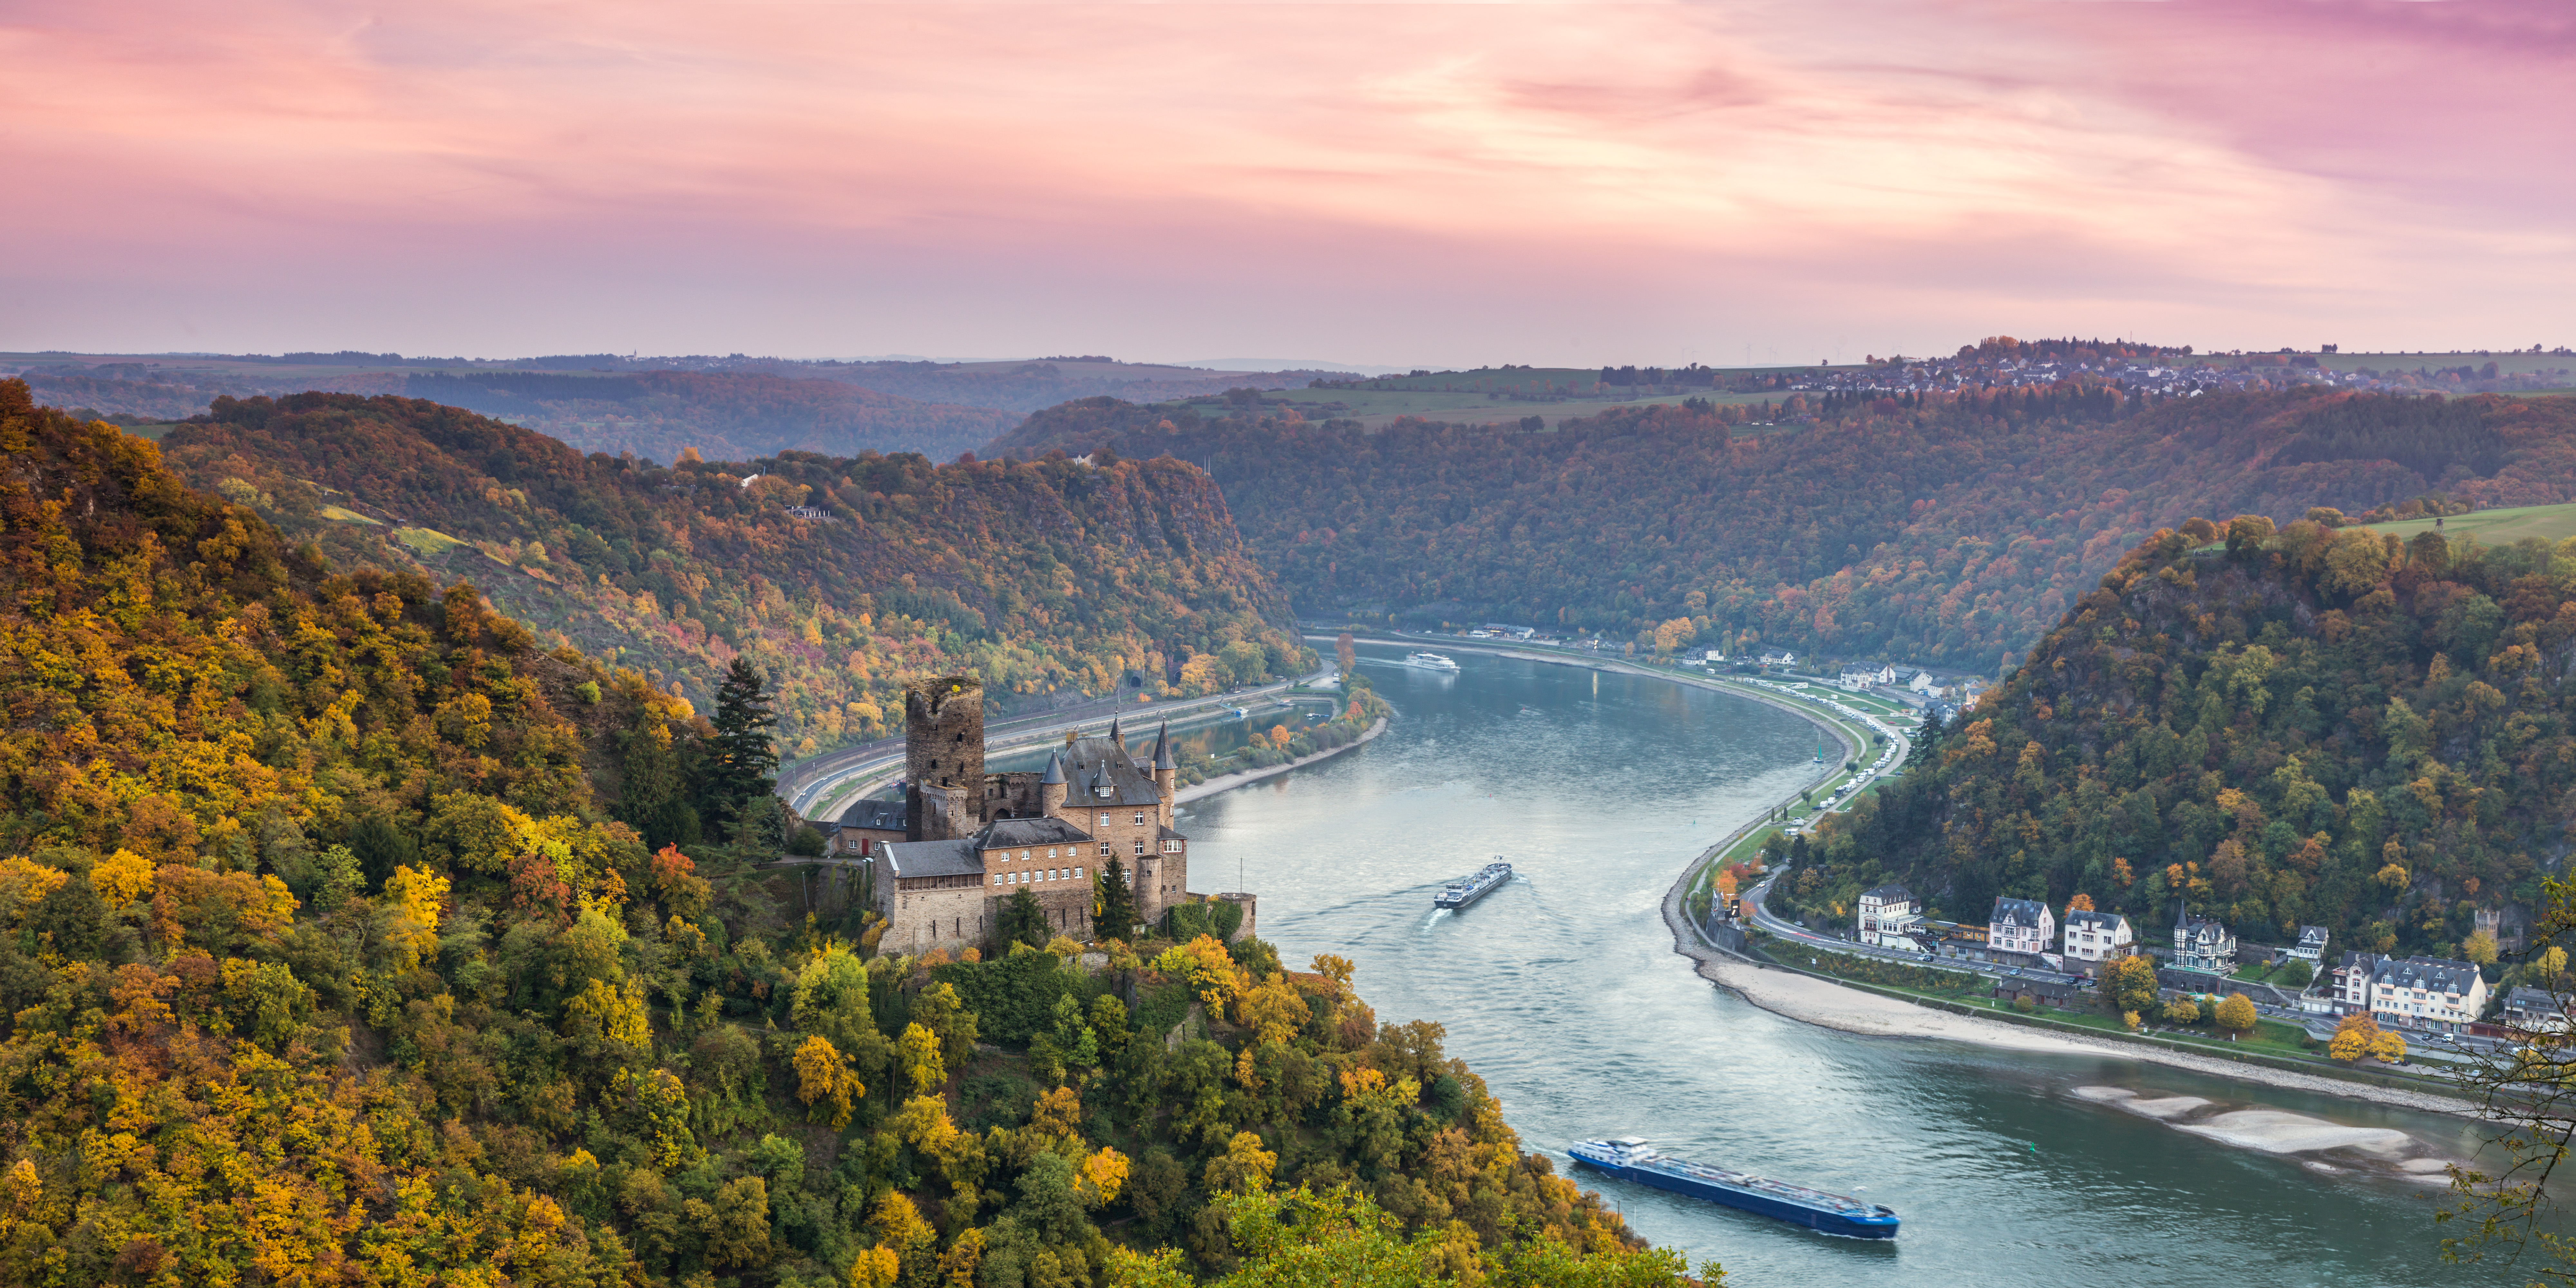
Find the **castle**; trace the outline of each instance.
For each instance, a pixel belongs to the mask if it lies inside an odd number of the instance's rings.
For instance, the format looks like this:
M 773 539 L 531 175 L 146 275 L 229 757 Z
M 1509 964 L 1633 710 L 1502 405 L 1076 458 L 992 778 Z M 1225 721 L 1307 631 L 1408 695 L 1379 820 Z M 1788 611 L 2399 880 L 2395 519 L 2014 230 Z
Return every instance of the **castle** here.
M 1167 727 L 1158 734 L 1147 764 L 1131 753 L 1114 718 L 1105 736 L 1072 738 L 1040 772 L 986 773 L 982 685 L 971 675 L 913 681 L 906 690 L 906 788 L 903 802 L 860 802 L 843 826 L 903 836 L 863 851 L 880 856 L 875 884 L 878 910 L 889 920 L 884 950 L 912 953 L 990 943 L 1004 900 L 1028 888 L 1057 932 L 1079 939 L 1091 933 L 1094 880 L 1115 859 L 1126 871 L 1140 923 L 1151 923 L 1187 895 L 1188 840 L 1173 828 L 1177 767 Z

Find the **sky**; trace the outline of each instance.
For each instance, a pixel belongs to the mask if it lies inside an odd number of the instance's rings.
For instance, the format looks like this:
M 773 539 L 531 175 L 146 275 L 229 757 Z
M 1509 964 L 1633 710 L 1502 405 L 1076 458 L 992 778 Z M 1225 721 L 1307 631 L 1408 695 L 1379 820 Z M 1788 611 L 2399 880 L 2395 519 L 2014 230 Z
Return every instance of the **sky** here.
M 2124 337 L 2218 348 L 2470 349 L 2576 344 L 2576 5 L 2545 3 L 1987 3 L 951 5 L 553 0 L 355 5 L 311 0 L 17 0 L 0 8 L 1 350 L 274 352 L 310 348 L 476 356 L 579 352 L 1298 358 L 1376 364 L 1778 363 L 1944 352 L 1987 335 Z

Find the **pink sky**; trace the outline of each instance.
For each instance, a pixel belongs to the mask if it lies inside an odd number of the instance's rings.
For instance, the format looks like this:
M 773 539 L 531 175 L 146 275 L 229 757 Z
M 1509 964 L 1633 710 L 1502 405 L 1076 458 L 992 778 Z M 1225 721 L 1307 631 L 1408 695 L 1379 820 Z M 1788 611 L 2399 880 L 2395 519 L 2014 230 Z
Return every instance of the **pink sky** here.
M 1023 355 L 1075 351 L 1163 361 L 1244 356 L 1410 364 L 1798 361 L 1945 350 L 1984 334 L 2137 336 L 2211 347 L 2473 348 L 2576 343 L 2575 5 L 2263 3 L 1019 6 L 714 3 L 73 3 L 21 0 L 0 10 L 0 155 L 8 169 L 0 349 L 275 351 L 311 347 L 480 355 L 581 351 Z

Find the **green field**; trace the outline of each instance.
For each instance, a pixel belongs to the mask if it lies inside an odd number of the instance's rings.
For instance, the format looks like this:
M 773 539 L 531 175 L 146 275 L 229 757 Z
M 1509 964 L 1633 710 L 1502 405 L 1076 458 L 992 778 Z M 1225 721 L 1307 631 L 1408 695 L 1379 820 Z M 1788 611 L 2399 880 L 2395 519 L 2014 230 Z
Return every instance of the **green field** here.
M 2479 351 L 2458 351 L 2450 352 L 2309 354 L 2326 370 L 2351 371 L 2366 367 L 2379 371 L 2454 368 L 2465 365 L 2478 368 L 2493 360 L 2501 373 L 2509 374 L 2576 369 L 2576 355 L 2542 353 Z M 2220 366 L 2225 360 L 2217 355 L 2201 355 L 2202 359 Z
M 2484 546 L 2501 546 L 2536 537 L 2553 543 L 2576 535 L 2576 504 L 2495 509 L 2445 517 L 2440 530 L 2447 536 L 2475 535 Z M 2407 537 L 2421 531 L 2433 530 L 2436 521 L 2430 518 L 2370 525 L 2371 530 Z

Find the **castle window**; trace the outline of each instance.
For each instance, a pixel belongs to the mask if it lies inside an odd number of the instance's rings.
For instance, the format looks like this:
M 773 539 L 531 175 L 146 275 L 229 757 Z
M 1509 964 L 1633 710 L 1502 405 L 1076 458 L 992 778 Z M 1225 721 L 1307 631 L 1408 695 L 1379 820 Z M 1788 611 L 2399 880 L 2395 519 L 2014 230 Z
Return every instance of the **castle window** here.
M 1145 822 L 1145 814 L 1140 811 L 1133 814 L 1133 825 L 1142 826 Z
M 1179 853 L 1181 849 L 1181 842 L 1174 840 L 1164 840 L 1161 848 L 1164 853 Z
M 1110 843 L 1103 842 L 1098 845 L 1098 854 L 1104 857 L 1111 856 L 1113 852 Z
M 997 886 L 1004 884 L 1003 875 L 999 873 L 993 874 L 992 883 Z
M 1073 875 L 1075 879 L 1084 879 L 1084 868 L 1080 866 L 1076 866 L 1073 870 Z
M 1140 838 L 1133 842 L 1133 851 L 1136 856 L 1143 856 L 1146 852 L 1145 842 Z
M 1111 818 L 1110 814 L 1104 812 L 1099 814 L 1098 819 L 1098 825 L 1104 827 L 1110 826 Z
M 1030 860 L 1031 856 L 1031 850 L 1023 849 L 1020 853 L 1020 860 L 1025 862 Z

